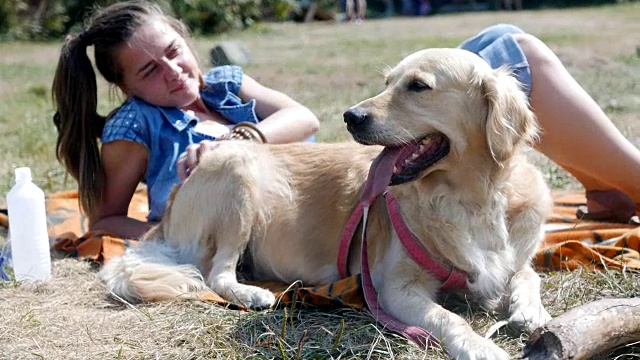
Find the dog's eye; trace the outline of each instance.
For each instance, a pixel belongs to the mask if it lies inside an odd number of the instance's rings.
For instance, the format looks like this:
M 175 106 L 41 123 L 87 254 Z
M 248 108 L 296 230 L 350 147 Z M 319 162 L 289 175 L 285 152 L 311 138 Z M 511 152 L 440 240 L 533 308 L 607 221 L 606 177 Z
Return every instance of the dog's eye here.
M 421 92 L 432 89 L 431 88 L 431 87 L 423 82 L 418 80 L 414 80 L 410 82 L 408 86 L 408 90 L 414 92 Z

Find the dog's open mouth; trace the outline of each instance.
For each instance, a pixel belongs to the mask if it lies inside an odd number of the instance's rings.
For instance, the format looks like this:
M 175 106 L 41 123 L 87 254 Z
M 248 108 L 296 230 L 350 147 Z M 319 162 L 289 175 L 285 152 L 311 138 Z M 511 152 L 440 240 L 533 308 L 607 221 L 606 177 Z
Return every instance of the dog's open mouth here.
M 407 143 L 397 147 L 387 147 L 384 156 L 395 157 L 393 172 L 391 179 L 390 185 L 397 185 L 414 180 L 419 176 L 421 172 L 434 164 L 448 154 L 450 149 L 450 145 L 448 140 L 442 133 L 431 133 L 420 140 Z

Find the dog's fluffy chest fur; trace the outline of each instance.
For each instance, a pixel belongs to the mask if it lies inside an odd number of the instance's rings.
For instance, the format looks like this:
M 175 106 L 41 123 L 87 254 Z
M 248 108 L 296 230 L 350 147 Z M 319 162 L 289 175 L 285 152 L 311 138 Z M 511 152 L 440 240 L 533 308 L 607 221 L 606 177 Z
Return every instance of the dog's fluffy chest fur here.
M 454 267 L 467 273 L 470 281 L 469 290 L 477 291 L 483 299 L 494 299 L 503 291 L 509 275 L 514 273 L 523 264 L 516 264 L 513 246 L 510 242 L 507 215 L 508 204 L 505 196 L 498 192 L 480 202 L 466 202 L 463 194 L 449 191 L 441 195 L 437 195 L 437 189 L 430 189 L 434 195 L 417 204 L 411 201 L 403 202 L 402 198 L 406 196 L 415 196 L 409 191 L 397 191 L 403 213 L 419 215 L 405 218 L 412 231 L 421 241 L 433 258 L 450 267 Z

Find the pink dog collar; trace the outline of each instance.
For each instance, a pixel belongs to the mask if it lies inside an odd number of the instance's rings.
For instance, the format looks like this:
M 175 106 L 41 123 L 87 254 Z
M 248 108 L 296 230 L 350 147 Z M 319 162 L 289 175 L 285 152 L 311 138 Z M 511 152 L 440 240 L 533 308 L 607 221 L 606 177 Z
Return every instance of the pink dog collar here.
M 343 278 L 348 276 L 348 256 L 350 245 L 358 225 L 362 222 L 362 233 L 361 272 L 365 301 L 369 310 L 377 321 L 386 327 L 403 335 L 424 348 L 433 342 L 438 343 L 425 329 L 405 324 L 392 317 L 381 307 L 377 300 L 377 294 L 372 282 L 368 261 L 366 234 L 366 228 L 369 206 L 382 194 L 386 201 L 387 211 L 393 226 L 405 250 L 422 269 L 432 274 L 442 281 L 441 290 L 466 288 L 467 278 L 465 273 L 456 269 L 451 269 L 436 261 L 429 253 L 410 230 L 403 218 L 396 200 L 390 193 L 386 192 L 391 178 L 398 151 L 390 148 L 384 148 L 380 155 L 374 160 L 370 168 L 361 198 L 352 215 L 345 225 L 340 243 L 337 262 L 339 274 Z

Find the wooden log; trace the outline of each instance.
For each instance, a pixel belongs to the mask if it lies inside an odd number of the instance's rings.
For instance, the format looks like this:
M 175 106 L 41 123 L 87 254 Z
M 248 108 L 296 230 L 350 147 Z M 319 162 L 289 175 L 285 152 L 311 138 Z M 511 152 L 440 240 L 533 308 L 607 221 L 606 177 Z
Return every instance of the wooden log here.
M 640 340 L 640 299 L 635 298 L 627 299 L 604 299 L 578 306 L 555 318 L 543 326 L 535 330 L 525 345 L 522 358 L 527 360 L 586 359 L 614 348 L 618 346 Z

